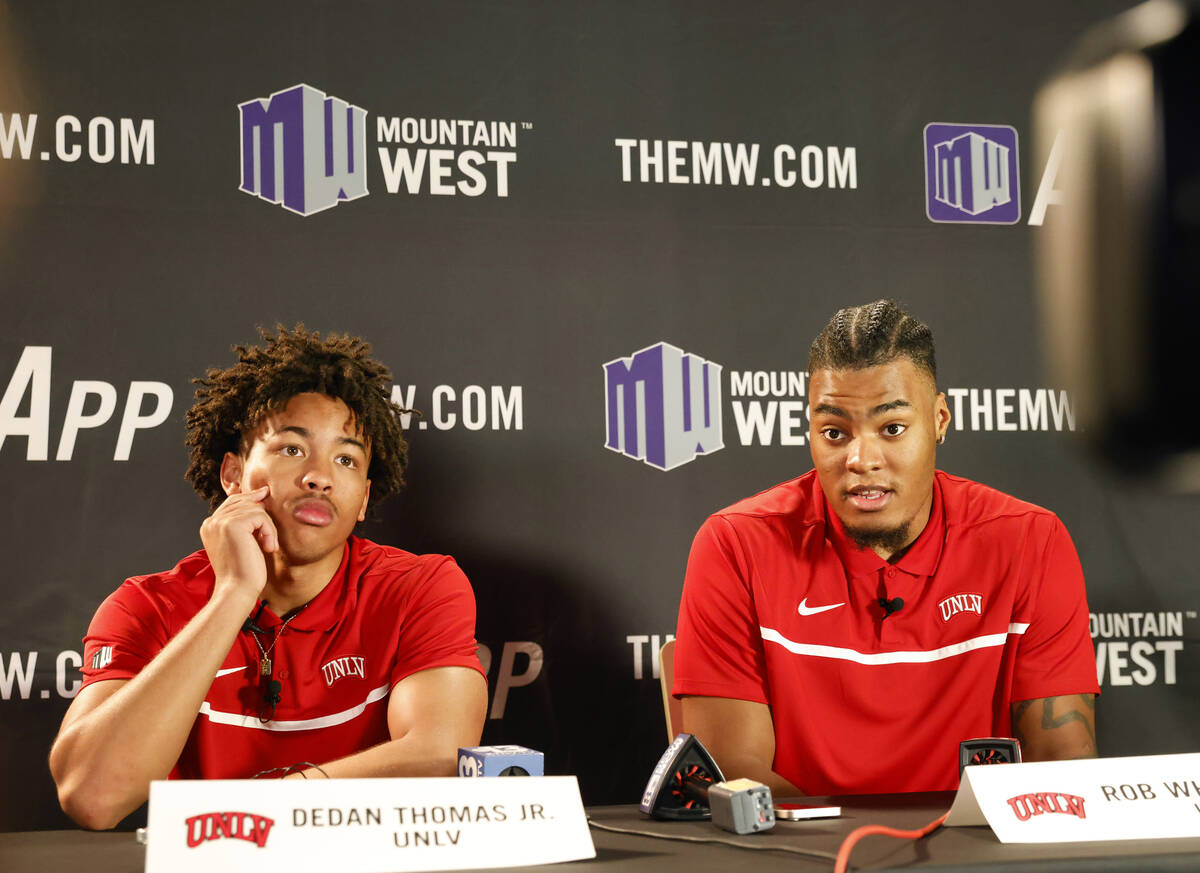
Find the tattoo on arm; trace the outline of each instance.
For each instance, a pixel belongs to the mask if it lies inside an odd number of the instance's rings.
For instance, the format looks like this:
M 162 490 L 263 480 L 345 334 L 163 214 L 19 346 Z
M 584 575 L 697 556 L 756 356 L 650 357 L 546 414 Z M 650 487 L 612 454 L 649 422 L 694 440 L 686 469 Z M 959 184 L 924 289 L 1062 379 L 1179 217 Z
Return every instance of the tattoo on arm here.
M 1036 700 L 1021 701 L 1014 705 L 1013 712 L 1014 727 L 1018 726 L 1034 703 L 1042 704 L 1040 724 L 1041 730 L 1048 731 L 1061 728 L 1073 722 L 1079 722 L 1084 726 L 1093 750 L 1098 749 L 1093 719 L 1080 710 L 1079 703 L 1092 713 L 1095 708 L 1095 700 L 1093 695 L 1081 694 L 1068 697 L 1053 697 Z M 1055 716 L 1055 701 L 1073 707 Z
M 1056 718 L 1054 714 L 1054 703 L 1062 698 L 1046 698 L 1042 713 L 1041 725 L 1043 729 L 1048 730 L 1060 728 L 1073 721 L 1078 721 L 1087 726 L 1093 743 L 1096 739 L 1085 715 L 1076 709 L 1071 709 Z M 1081 701 L 1084 695 L 1080 695 Z M 1094 702 L 1091 707 L 1094 709 Z
M 1014 726 L 1019 725 L 1025 714 L 1035 701 L 1033 700 L 1021 700 L 1014 707 L 1013 715 L 1012 719 Z

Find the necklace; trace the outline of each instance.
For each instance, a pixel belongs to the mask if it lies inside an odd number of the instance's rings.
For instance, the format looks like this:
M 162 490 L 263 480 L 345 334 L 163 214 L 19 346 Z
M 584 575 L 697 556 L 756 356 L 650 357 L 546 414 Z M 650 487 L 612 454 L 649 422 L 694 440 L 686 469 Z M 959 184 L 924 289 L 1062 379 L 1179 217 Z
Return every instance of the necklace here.
M 259 713 L 259 720 L 264 724 L 268 723 L 274 716 L 276 706 L 280 703 L 282 686 L 280 682 L 271 678 L 273 671 L 273 663 L 270 656 L 286 628 L 305 608 L 309 604 L 305 604 L 296 610 L 281 623 L 268 647 L 264 647 L 258 635 L 262 630 L 252 620 L 248 620 L 246 627 L 250 632 L 260 653 L 259 676 L 264 681 L 263 698 Z M 258 612 L 267 604 L 264 600 Z
M 307 607 L 306 603 L 284 620 L 275 633 L 270 645 L 265 648 L 258 636 L 259 628 L 253 625 L 250 626 L 251 635 L 260 653 L 260 677 L 269 678 L 273 672 L 273 662 L 269 656 L 278 642 L 287 626 Z

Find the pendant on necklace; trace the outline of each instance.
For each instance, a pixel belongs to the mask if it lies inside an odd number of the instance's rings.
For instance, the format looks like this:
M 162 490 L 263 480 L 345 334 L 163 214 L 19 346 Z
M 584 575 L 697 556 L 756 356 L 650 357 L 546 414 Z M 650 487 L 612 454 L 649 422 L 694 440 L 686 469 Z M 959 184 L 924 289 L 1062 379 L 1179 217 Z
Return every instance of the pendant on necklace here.
M 265 656 L 260 659 L 260 676 L 266 677 L 270 677 L 273 671 L 273 667 L 271 659 Z

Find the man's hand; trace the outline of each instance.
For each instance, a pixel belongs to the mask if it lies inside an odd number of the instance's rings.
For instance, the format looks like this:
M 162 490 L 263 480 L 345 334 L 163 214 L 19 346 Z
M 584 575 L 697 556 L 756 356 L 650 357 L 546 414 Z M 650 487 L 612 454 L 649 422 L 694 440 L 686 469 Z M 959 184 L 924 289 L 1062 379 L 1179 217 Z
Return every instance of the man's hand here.
M 278 550 L 278 533 L 263 504 L 269 493 L 269 486 L 264 485 L 252 491 L 231 493 L 224 501 L 201 525 L 200 534 L 215 574 L 217 589 L 226 586 L 244 590 L 256 598 L 260 595 L 267 581 L 266 556 Z
M 51 750 L 49 763 L 63 810 L 85 828 L 110 828 L 145 801 L 151 780 L 167 778 L 183 748 L 211 682 L 267 581 L 267 555 L 279 548 L 276 528 L 262 505 L 270 489 L 265 486 L 252 492 L 232 494 L 201 526 L 201 534 L 217 577 L 210 600 L 139 674 L 131 680 L 109 680 L 88 685 L 72 700 Z
M 769 706 L 765 704 L 725 698 L 690 696 L 683 698 L 683 730 L 696 736 L 714 758 L 726 779 L 749 778 L 767 784 L 775 797 L 796 796 L 803 794 L 798 788 L 772 769 L 775 752 L 775 735 Z
M 1095 700 L 1093 694 L 1080 694 L 1020 701 L 1012 703 L 1012 721 L 1013 729 L 1022 746 L 1022 759 L 1026 761 L 1041 761 L 1096 757 L 1098 753 L 1095 729 Z

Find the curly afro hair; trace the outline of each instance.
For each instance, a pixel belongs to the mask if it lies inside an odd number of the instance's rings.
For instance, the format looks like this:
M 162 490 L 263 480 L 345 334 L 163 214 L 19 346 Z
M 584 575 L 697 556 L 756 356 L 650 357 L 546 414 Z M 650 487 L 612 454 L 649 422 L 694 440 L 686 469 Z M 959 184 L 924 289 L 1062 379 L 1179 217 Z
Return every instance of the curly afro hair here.
M 267 417 L 282 410 L 294 395 L 312 391 L 343 400 L 371 445 L 367 475 L 371 481 L 370 504 L 372 508 L 403 487 L 408 451 L 397 414 L 407 411 L 391 401 L 392 374 L 386 366 L 370 357 L 370 345 L 361 338 L 334 334 L 324 339 L 299 324 L 292 331 L 278 324 L 274 335 L 260 327 L 265 346 L 233 346 L 239 362 L 226 369 L 210 369 L 203 378 L 196 378 L 195 402 L 185 416 L 190 460 L 185 476 L 199 494 L 216 508 L 226 496 L 220 480 L 220 467 L 226 452 L 239 453 Z

